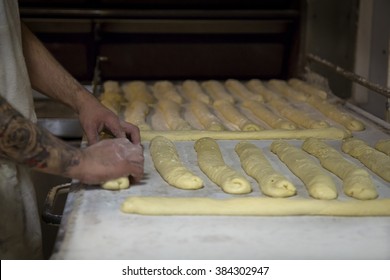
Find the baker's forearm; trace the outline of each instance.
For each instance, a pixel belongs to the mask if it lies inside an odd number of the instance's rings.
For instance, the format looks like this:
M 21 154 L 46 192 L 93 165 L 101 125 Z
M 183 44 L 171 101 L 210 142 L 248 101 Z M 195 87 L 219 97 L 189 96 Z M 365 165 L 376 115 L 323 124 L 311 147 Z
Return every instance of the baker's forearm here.
M 69 168 L 79 165 L 81 155 L 81 151 L 67 144 L 25 118 L 18 112 L 4 99 L 0 96 L 0 156 L 13 160 L 21 164 L 25 164 L 32 168 L 37 169 L 43 172 L 70 177 Z
M 69 74 L 51 54 L 30 30 L 22 23 L 22 32 L 23 50 L 29 75 L 31 82 L 33 88 L 44 94 L 60 101 L 68 105 L 77 113 L 80 111 L 81 106 L 84 106 L 95 99 L 84 87 Z

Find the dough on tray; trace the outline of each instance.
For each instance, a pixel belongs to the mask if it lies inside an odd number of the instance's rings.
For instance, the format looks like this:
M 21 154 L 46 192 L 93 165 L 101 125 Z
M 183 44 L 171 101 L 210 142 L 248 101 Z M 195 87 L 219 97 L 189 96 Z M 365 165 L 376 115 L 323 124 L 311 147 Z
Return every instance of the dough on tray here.
M 255 94 L 248 90 L 240 81 L 233 79 L 228 79 L 225 83 L 226 88 L 233 94 L 238 97 L 241 101 L 248 100 L 253 100 L 257 101 L 262 102 L 263 100 L 262 96 L 258 94 Z
M 324 100 L 327 99 L 327 93 L 324 91 L 304 81 L 294 78 L 293 78 L 288 81 L 288 84 L 298 91 L 304 92 L 306 94 L 310 96 L 315 96 L 319 98 Z
M 381 139 L 383 140 L 379 140 L 375 145 L 375 149 L 376 149 L 390 156 L 390 139 L 385 139 L 387 140 Z
M 110 180 L 102 184 L 101 187 L 108 190 L 115 190 L 126 189 L 130 187 L 130 182 L 128 177 L 121 177 L 116 179 Z
M 256 131 L 263 130 L 263 128 L 256 124 L 252 122 L 245 116 L 236 109 L 234 105 L 227 101 L 223 100 L 218 100 L 213 103 L 213 105 L 214 109 L 225 119 L 229 122 L 233 124 L 243 131 Z
M 216 131 L 220 131 L 225 130 L 224 126 L 223 126 L 218 118 L 213 114 L 210 111 L 205 103 L 196 100 L 192 100 L 188 106 L 189 110 L 192 114 L 198 121 L 203 127 L 205 130 Z
M 272 79 L 267 84 L 268 87 L 272 90 L 283 95 L 288 98 L 299 101 L 306 101 L 308 97 L 308 95 L 303 92 L 295 90 L 295 89 L 289 86 L 286 82 L 282 80 Z
M 246 83 L 246 86 L 253 92 L 258 94 L 262 96 L 264 100 L 268 102 L 274 98 L 279 98 L 278 94 L 274 92 L 265 86 L 260 80 L 256 79 L 252 79 Z
M 172 82 L 168 81 L 156 81 L 153 86 L 154 96 L 159 100 L 170 100 L 179 104 L 183 104 L 183 99 L 182 97 L 176 89 L 175 85 Z
M 193 80 L 187 80 L 182 83 L 182 88 L 185 96 L 191 101 L 198 101 L 202 102 L 206 104 L 210 104 L 211 102 L 210 97 L 206 94 L 205 93 L 198 82 Z
M 383 153 L 373 148 L 366 143 L 362 140 L 355 138 L 349 138 L 344 141 L 342 145 L 342 151 L 356 158 L 366 166 L 372 171 L 385 180 L 390 182 L 390 157 Z
M 251 143 L 242 141 L 238 143 L 235 147 L 235 151 L 239 156 L 241 163 L 242 167 L 247 174 L 255 179 L 258 183 L 261 191 L 266 195 L 273 197 L 287 197 L 292 196 L 296 194 L 296 189 L 294 185 L 282 174 L 274 169 L 268 161 L 263 153 L 260 148 Z
M 196 141 L 194 147 L 196 151 L 198 160 L 198 164 L 201 170 L 216 184 L 221 187 L 224 192 L 232 194 L 244 194 L 252 192 L 251 186 L 248 180 L 242 175 L 237 171 L 229 166 L 227 166 L 223 159 L 222 155 L 217 142 L 213 138 L 205 137 L 207 138 L 202 138 Z
M 201 84 L 202 86 L 211 97 L 214 101 L 219 100 L 224 100 L 230 103 L 234 104 L 235 100 L 234 99 L 226 90 L 222 83 L 215 80 L 208 80 L 210 81 L 206 81 Z
M 181 108 L 180 104 L 177 103 L 168 99 L 166 100 L 162 99 L 158 101 L 159 102 L 155 105 L 155 109 L 162 115 L 164 119 L 166 124 L 170 130 L 191 130 L 192 128 L 190 124 L 183 118 L 181 116 Z
M 203 187 L 203 182 L 201 178 L 195 175 L 187 168 L 183 164 L 180 159 L 177 151 L 174 144 L 168 139 L 162 136 L 156 136 L 150 143 L 150 152 L 154 165 L 156 169 L 164 180 L 169 184 L 175 187 L 182 189 L 198 189 Z
M 337 198 L 337 190 L 334 182 L 331 176 L 308 154 L 301 149 L 293 146 L 282 140 L 276 140 L 271 145 L 271 151 L 275 153 L 287 166 L 294 174 L 302 180 L 311 196 L 317 199 L 333 199 Z
M 126 106 L 124 113 L 124 117 L 125 121 L 133 124 L 139 127 L 140 130 L 149 130 L 152 128 L 147 124 L 146 119 L 149 111 L 149 107 L 148 104 L 143 101 L 139 100 L 134 100 L 131 102 L 129 102 Z
M 202 197 L 136 197 L 132 196 L 127 198 L 122 204 L 120 210 L 125 213 L 131 213 L 145 215 L 220 215 L 243 216 L 282 216 L 305 215 L 330 216 L 390 216 L 390 199 L 363 200 L 349 200 L 345 201 L 335 200 L 326 200 L 283 198 L 253 197 L 244 197 L 224 199 L 218 199 Z
M 352 197 L 363 200 L 372 199 L 376 198 L 378 195 L 375 185 L 369 173 L 365 170 L 346 160 L 337 150 L 318 139 L 310 138 L 304 141 L 302 148 L 307 152 L 318 158 L 322 166 L 343 180 L 343 189 L 345 194 Z
M 150 91 L 149 91 L 146 83 L 142 81 L 132 81 L 123 84 L 122 89 L 124 93 L 124 96 L 128 102 L 141 101 L 147 104 L 153 104 L 155 101 L 155 99 Z

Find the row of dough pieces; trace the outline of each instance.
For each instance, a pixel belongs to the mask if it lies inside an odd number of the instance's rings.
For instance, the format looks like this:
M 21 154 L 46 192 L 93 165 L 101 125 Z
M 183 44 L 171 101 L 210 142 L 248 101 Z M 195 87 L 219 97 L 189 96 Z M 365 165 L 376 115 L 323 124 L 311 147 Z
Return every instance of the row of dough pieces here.
M 202 129 L 206 130 L 217 131 L 228 129 L 246 131 L 256 131 L 265 129 L 258 122 L 254 122 L 243 112 L 247 112 L 256 119 L 272 128 L 293 130 L 301 127 L 306 128 L 322 128 L 329 127 L 329 123 L 321 119 L 313 118 L 313 115 L 292 105 L 293 102 L 303 105 L 310 109 L 315 109 L 327 117 L 340 124 L 351 131 L 357 131 L 364 130 L 364 124 L 328 101 L 326 92 L 298 79 L 291 79 L 287 81 L 273 79 L 265 83 L 257 79 L 253 79 L 244 84 L 231 78 L 224 83 L 212 80 L 200 83 L 190 80 L 184 81 L 181 86 L 183 94 L 187 99 L 186 103 L 174 84 L 169 81 L 158 81 L 152 85 L 153 95 L 144 81 L 135 81 L 124 83 L 121 87 L 117 81 L 107 81 L 103 83 L 104 91 L 100 98 L 102 103 L 114 112 L 119 115 L 123 104 L 125 106 L 124 113 L 124 119 L 138 126 L 143 131 L 152 129 L 147 120 L 151 105 L 161 117 L 156 119 L 164 120 L 166 128 L 170 130 L 190 130 L 194 127 L 182 115 L 183 107 L 188 117 L 193 117 Z
M 336 150 L 320 140 L 313 138 L 309 138 L 304 141 L 301 149 L 292 146 L 285 141 L 280 140 L 274 141 L 271 145 L 271 149 L 288 167 L 294 174 L 302 180 L 311 196 L 317 199 L 335 199 L 337 195 L 336 187 L 332 178 L 309 154 L 318 158 L 322 166 L 342 179 L 344 192 L 349 196 L 359 199 L 375 199 L 378 195 L 371 177 L 365 169 L 356 166 L 347 160 Z M 236 145 L 235 150 L 239 156 L 242 167 L 246 173 L 257 181 L 261 190 L 265 195 L 273 197 L 288 197 L 296 194 L 296 187 L 280 173 L 273 168 L 266 158 L 261 149 L 246 141 L 242 141 Z M 245 194 L 252 191 L 250 184 L 246 178 L 225 163 L 218 145 L 214 139 L 207 137 L 196 140 L 194 147 L 197 153 L 199 167 L 210 179 L 227 193 L 234 194 Z M 187 169 L 180 159 L 173 142 L 162 136 L 157 136 L 150 142 L 150 152 L 156 169 L 165 181 L 175 187 L 185 189 L 200 189 L 203 185 L 202 179 Z M 385 180 L 390 182 L 390 157 L 385 154 L 370 147 L 361 140 L 352 138 L 345 141 L 342 146 L 343 151 L 359 159 L 370 169 Z

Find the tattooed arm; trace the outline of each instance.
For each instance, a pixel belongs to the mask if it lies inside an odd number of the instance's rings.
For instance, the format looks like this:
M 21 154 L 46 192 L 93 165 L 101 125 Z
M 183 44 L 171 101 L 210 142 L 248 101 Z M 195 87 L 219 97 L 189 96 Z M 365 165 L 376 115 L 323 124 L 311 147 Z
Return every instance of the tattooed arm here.
M 136 145 L 124 138 L 109 140 L 104 140 L 83 150 L 71 146 L 67 144 L 25 118 L 10 105 L 5 99 L 0 96 L 0 156 L 13 160 L 21 164 L 24 164 L 36 170 L 48 173 L 76 179 L 89 184 L 98 184 L 115 178 L 132 175 L 135 180 L 140 180 L 143 174 L 143 152 L 140 144 Z
M 30 79 L 33 88 L 46 95 L 60 101 L 73 109 L 78 115 L 82 126 L 86 134 L 89 145 L 95 143 L 99 140 L 99 132 L 107 128 L 115 137 L 124 137 L 128 136 L 134 144 L 140 144 L 140 135 L 138 127 L 122 121 L 112 112 L 106 108 L 91 94 L 68 73 L 55 59 L 43 45 L 26 26 L 22 23 L 22 30 L 23 50 Z

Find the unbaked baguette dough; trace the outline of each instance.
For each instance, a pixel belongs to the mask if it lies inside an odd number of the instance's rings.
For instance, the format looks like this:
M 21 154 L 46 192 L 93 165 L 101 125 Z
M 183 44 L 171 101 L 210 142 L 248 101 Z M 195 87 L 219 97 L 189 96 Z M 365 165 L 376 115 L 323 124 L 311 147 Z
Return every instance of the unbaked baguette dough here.
M 112 180 L 110 180 L 102 184 L 101 187 L 108 190 L 115 190 L 126 189 L 130 187 L 130 182 L 128 177 L 120 177 L 120 178 Z
M 380 140 L 375 144 L 375 148 L 380 151 L 388 155 L 389 157 L 390 155 L 390 139 L 385 140 L 383 139 L 381 140 Z
M 169 184 L 177 188 L 184 189 L 199 189 L 203 187 L 203 180 L 199 177 L 193 174 L 181 161 L 174 145 L 170 140 L 162 136 L 156 136 L 150 143 L 150 152 L 154 165 L 156 169 L 164 180 Z
M 273 197 L 287 197 L 292 196 L 296 194 L 296 189 L 294 185 L 283 175 L 275 170 L 266 158 L 260 148 L 256 147 L 254 144 L 246 142 L 239 142 L 235 147 L 235 151 L 239 156 L 242 167 L 247 174 L 255 179 L 258 183 L 261 191 L 266 195 Z
M 298 91 L 304 92 L 306 94 L 310 96 L 315 96 L 319 98 L 324 100 L 327 99 L 327 94 L 326 92 L 322 90 L 317 88 L 318 87 L 313 86 L 306 82 L 295 78 L 293 78 L 288 81 L 288 84 Z
M 121 90 L 120 89 L 119 83 L 118 81 L 108 80 L 103 82 L 103 88 L 104 92 L 111 92 L 120 93 Z
M 233 97 L 228 93 L 222 83 L 215 80 L 211 80 L 204 82 L 201 85 L 211 97 L 214 101 L 219 100 L 223 100 L 228 101 L 228 102 L 233 104 L 235 101 Z
M 343 180 L 343 189 L 345 194 L 352 197 L 363 200 L 372 199 L 376 198 L 378 195 L 375 185 L 369 173 L 365 169 L 357 167 L 356 165 L 346 160 L 337 150 L 318 139 L 310 138 L 305 140 L 302 146 L 302 149 L 318 158 L 322 166 L 336 175 Z
M 236 109 L 234 105 L 227 101 L 223 100 L 218 100 L 213 103 L 213 105 L 214 109 L 225 119 L 229 122 L 238 127 L 240 130 L 245 131 L 256 131 L 263 130 L 263 128 L 256 124 L 252 122 L 245 116 Z
M 267 85 L 270 89 L 283 95 L 288 98 L 299 101 L 306 101 L 308 97 L 308 95 L 303 92 L 295 90 L 295 89 L 289 86 L 286 82 L 282 80 L 272 79 L 267 84 Z
M 205 103 L 195 100 L 188 105 L 188 109 L 203 127 L 206 130 L 216 131 L 220 131 L 225 130 L 224 126 L 223 126 L 218 118 L 213 114 L 209 111 L 208 107 Z
M 356 158 L 366 166 L 372 171 L 385 180 L 390 182 L 390 157 L 383 153 L 373 148 L 367 144 L 362 140 L 354 138 L 350 138 L 345 140 L 342 145 L 342 151 Z
M 238 97 L 241 101 L 248 100 L 253 100 L 261 102 L 263 101 L 263 99 L 261 95 L 255 94 L 248 90 L 240 81 L 233 79 L 228 79 L 225 83 L 226 88 L 233 94 Z
M 119 114 L 120 108 L 121 107 L 120 103 L 113 101 L 109 99 L 101 99 L 100 101 L 103 106 L 104 106 L 117 115 Z
M 148 89 L 146 83 L 142 81 L 133 81 L 123 84 L 122 89 L 124 93 L 124 97 L 125 97 L 127 101 L 132 102 L 136 101 L 141 101 L 147 104 L 153 104 L 155 101 L 155 99 L 151 93 Z
M 351 136 L 350 132 L 339 128 L 331 127 L 330 128 L 316 129 L 305 129 L 291 130 L 277 129 L 258 131 L 208 131 L 202 130 L 180 131 L 141 131 L 141 137 L 143 141 L 148 141 L 158 135 L 162 135 L 173 141 L 193 141 L 205 137 L 210 137 L 219 140 L 262 140 L 285 139 L 305 139 L 311 137 L 323 139 L 343 139 Z
M 195 142 L 195 146 L 194 147 L 196 151 L 198 160 L 198 164 L 200 168 L 210 179 L 212 181 L 220 187 L 221 187 L 224 192 L 232 194 L 244 194 L 252 192 L 251 186 L 248 180 L 242 175 L 240 173 L 229 166 L 226 165 L 223 159 L 221 152 L 217 143 L 214 139 L 210 138 L 201 138 Z
M 159 100 L 155 107 L 157 111 L 161 113 L 166 123 L 166 124 L 170 130 L 191 130 L 192 128 L 190 124 L 184 119 L 181 116 L 180 112 L 181 108 L 179 104 L 175 102 L 168 99 L 166 100 L 162 99 L 160 100 Z
M 191 80 L 187 80 L 182 83 L 182 88 L 185 96 L 191 101 L 198 101 L 202 102 L 206 104 L 210 104 L 211 102 L 210 98 L 202 89 L 200 85 L 197 81 Z
M 252 79 L 246 83 L 246 85 L 251 91 L 260 95 L 261 95 L 264 100 L 268 102 L 273 99 L 275 98 L 279 98 L 278 94 L 274 92 L 268 88 L 264 86 L 264 85 L 260 80 L 256 79 Z
M 322 128 L 329 127 L 328 123 L 324 121 L 314 119 L 311 115 L 301 110 L 297 109 L 292 106 L 286 101 L 280 98 L 274 98 L 269 101 L 270 106 L 272 106 L 279 114 L 288 119 L 305 128 Z
M 125 121 L 133 124 L 139 127 L 140 130 L 149 130 L 152 128 L 147 124 L 146 119 L 149 111 L 149 107 L 148 104 L 143 101 L 139 100 L 133 100 L 133 101 L 127 104 L 124 113 L 124 117 Z
M 268 124 L 270 127 L 278 129 L 285 129 L 292 130 L 297 128 L 296 125 L 289 121 L 280 117 L 267 108 L 263 103 L 257 101 L 251 100 L 249 100 L 242 103 L 241 102 L 241 106 L 248 109 L 257 117 L 261 120 Z
M 173 83 L 169 81 L 157 81 L 153 86 L 154 96 L 159 100 L 170 100 L 175 102 L 179 104 L 183 104 L 183 99 L 182 97 L 176 89 Z
M 317 199 L 333 199 L 337 198 L 337 190 L 334 182 L 331 176 L 308 154 L 301 149 L 293 146 L 282 140 L 276 140 L 271 145 L 271 151 L 275 153 L 287 166 L 293 173 L 303 181 L 310 195 Z
M 325 100 L 314 95 L 308 98 L 307 102 L 314 107 L 323 114 L 333 120 L 339 123 L 348 129 L 352 131 L 361 131 L 365 129 L 365 125 L 360 121 L 356 119 L 349 114 L 340 110 L 339 108 Z
M 347 201 L 334 200 L 330 201 L 326 200 L 283 198 L 276 198 L 244 197 L 224 199 L 218 199 L 202 197 L 129 197 L 121 204 L 121 212 L 145 215 L 219 215 L 242 216 L 283 216 L 304 215 L 327 216 L 390 216 L 390 199 L 383 199 L 360 201 L 362 200 L 345 200 Z

